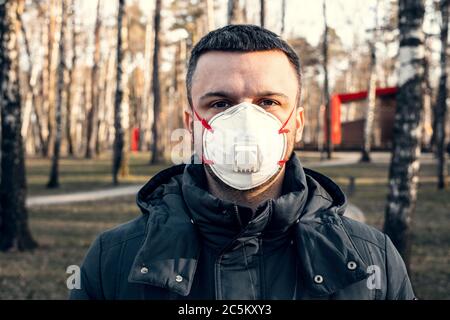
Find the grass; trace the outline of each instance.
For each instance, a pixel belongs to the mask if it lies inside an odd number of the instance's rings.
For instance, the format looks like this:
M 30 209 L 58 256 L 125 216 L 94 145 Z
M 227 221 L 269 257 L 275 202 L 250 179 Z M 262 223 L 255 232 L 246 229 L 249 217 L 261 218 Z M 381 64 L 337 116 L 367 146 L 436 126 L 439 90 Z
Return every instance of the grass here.
M 18 252 L 0 253 L 0 299 L 64 299 L 68 296 L 65 282 L 69 274 L 65 273 L 67 266 L 80 263 L 90 244 L 98 233 L 135 217 L 140 214 L 133 195 L 93 202 L 79 203 L 75 205 L 59 205 L 34 207 L 29 210 L 31 231 L 41 246 L 36 251 L 23 253 Z M 450 299 L 450 248 L 450 191 L 436 191 L 433 165 L 424 165 L 421 169 L 421 182 L 414 221 L 414 232 L 411 271 L 411 276 L 416 293 L 421 299 Z M 334 179 L 346 191 L 350 175 L 356 178 L 356 190 L 348 199 L 366 213 L 367 223 L 378 228 L 382 227 L 387 189 L 387 165 L 369 164 L 358 164 L 335 167 L 325 167 L 317 170 Z M 55 192 L 61 193 L 93 189 L 111 186 L 110 165 L 108 154 L 96 160 L 77 160 L 63 159 L 61 163 L 61 177 L 62 189 Z M 28 159 L 27 163 L 30 194 L 36 195 L 56 193 L 45 188 L 49 162 L 41 159 Z M 143 183 L 152 175 L 164 166 L 149 166 L 147 154 L 134 154 L 130 160 L 130 177 L 124 180 L 125 184 Z M 308 161 L 303 162 L 308 166 Z
M 110 153 L 105 153 L 94 159 L 74 158 L 61 158 L 59 163 L 60 171 L 59 182 L 60 180 L 60 187 L 56 189 L 50 189 L 46 188 L 50 172 L 51 160 L 47 159 L 32 157 L 26 159 L 28 195 L 35 196 L 61 194 L 82 191 L 86 191 L 113 187 L 112 180 L 112 162 Z M 149 154 L 142 152 L 131 153 L 129 164 L 130 171 L 128 176 L 123 178 L 119 177 L 121 185 L 143 184 L 153 175 L 169 165 L 165 165 L 149 166 Z M 311 162 L 319 161 L 319 156 L 308 156 L 307 160 Z
M 88 202 L 75 205 L 57 205 L 45 207 L 33 207 L 30 211 L 30 226 L 34 236 L 41 246 L 33 252 L 19 253 L 21 252 L 0 253 L 0 299 L 65 299 L 67 295 L 66 281 L 68 274 L 65 273 L 67 266 L 80 264 L 89 246 L 97 234 L 116 225 L 133 218 L 139 214 L 134 202 L 134 197 L 127 197 L 110 199 L 96 202 Z
M 51 163 L 49 159 L 35 158 L 28 158 L 26 162 L 27 173 L 28 193 L 29 196 L 35 196 L 53 194 L 60 194 L 81 191 L 87 191 L 96 189 L 113 187 L 112 180 L 112 169 L 111 154 L 106 153 L 95 159 L 60 158 L 60 188 L 56 189 L 47 189 L 46 185 L 48 181 L 50 167 Z M 156 173 L 166 166 L 149 166 L 149 154 L 140 152 L 131 154 L 130 161 L 130 171 L 128 176 L 120 179 L 121 185 L 141 184 L 147 181 L 148 177 Z

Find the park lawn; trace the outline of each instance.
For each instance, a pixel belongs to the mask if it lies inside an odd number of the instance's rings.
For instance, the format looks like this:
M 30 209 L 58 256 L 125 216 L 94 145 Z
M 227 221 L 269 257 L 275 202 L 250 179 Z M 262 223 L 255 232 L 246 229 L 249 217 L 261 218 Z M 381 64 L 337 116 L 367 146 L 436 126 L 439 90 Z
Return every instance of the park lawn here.
M 26 164 L 28 195 L 33 196 L 62 194 L 83 191 L 87 191 L 114 187 L 112 180 L 112 166 L 111 153 L 105 153 L 94 159 L 74 158 L 70 158 L 64 157 L 60 159 L 59 167 L 60 175 L 60 187 L 56 189 L 47 189 L 46 185 L 48 181 L 51 163 L 50 159 L 30 157 L 26 158 Z M 143 184 L 153 175 L 169 165 L 163 165 L 149 166 L 149 154 L 144 152 L 131 153 L 129 163 L 129 175 L 125 177 L 119 176 L 120 185 L 124 186 L 136 184 Z
M 80 265 L 85 253 L 97 234 L 135 217 L 140 213 L 135 205 L 133 196 L 117 198 L 93 202 L 78 203 L 74 205 L 59 205 L 35 207 L 29 210 L 30 220 L 30 227 L 35 238 L 39 243 L 40 247 L 33 252 L 20 252 L 0 253 L 0 299 L 66 299 L 68 295 L 66 284 L 66 268 L 70 265 Z
M 94 159 L 62 157 L 59 162 L 60 182 L 60 187 L 56 189 L 47 189 L 46 185 L 48 181 L 51 164 L 51 159 L 33 157 L 27 157 L 26 164 L 28 195 L 33 196 L 62 194 L 83 191 L 87 191 L 114 187 L 112 183 L 112 154 L 107 152 Z M 150 157 L 148 152 L 131 152 L 129 162 L 129 175 L 125 177 L 119 177 L 121 186 L 140 184 L 144 184 L 149 178 L 161 170 L 171 165 L 170 163 L 150 166 L 149 161 Z M 316 162 L 320 160 L 320 155 L 314 156 L 309 155 L 301 158 L 308 162 Z
M 33 207 L 29 210 L 31 230 L 41 246 L 36 251 L 23 253 L 16 252 L 0 253 L 0 299 L 65 299 L 67 295 L 65 269 L 70 265 L 80 263 L 90 244 L 98 233 L 138 216 L 140 213 L 135 204 L 135 195 L 93 202 L 79 203 L 75 205 L 60 205 Z M 417 209 L 414 219 L 414 232 L 411 275 L 416 294 L 423 299 L 450 299 L 450 253 L 449 249 L 450 239 L 450 191 L 436 191 L 433 165 L 423 165 L 421 171 L 422 181 L 418 195 Z M 356 178 L 356 191 L 348 198 L 365 212 L 368 224 L 381 228 L 383 222 L 384 208 L 387 190 L 387 165 L 369 164 L 357 164 L 344 166 L 320 168 L 319 171 L 328 175 L 334 179 L 346 190 L 350 175 Z M 87 160 L 80 160 L 70 169 L 70 162 L 66 163 L 70 172 L 69 177 L 75 173 L 80 176 L 78 183 L 70 179 L 68 190 L 75 186 L 86 189 L 87 176 L 97 175 L 105 178 L 104 186 L 108 185 L 108 170 L 97 172 L 92 168 L 83 171 L 84 165 L 79 164 Z M 137 156 L 132 162 L 131 172 L 144 183 L 149 174 L 159 171 L 160 167 L 151 167 L 147 165 L 147 158 Z M 31 165 L 36 178 L 39 165 Z M 34 194 L 43 194 L 36 183 Z M 107 157 L 104 165 L 97 168 L 107 168 Z

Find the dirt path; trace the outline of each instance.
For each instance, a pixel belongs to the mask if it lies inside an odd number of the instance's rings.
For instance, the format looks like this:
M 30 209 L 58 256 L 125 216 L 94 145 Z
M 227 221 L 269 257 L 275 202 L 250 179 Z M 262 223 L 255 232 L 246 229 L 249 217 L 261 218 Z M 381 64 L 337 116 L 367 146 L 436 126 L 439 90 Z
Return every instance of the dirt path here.
M 35 196 L 27 198 L 26 204 L 28 207 L 32 206 L 61 204 L 81 202 L 88 201 L 94 201 L 103 199 L 136 194 L 141 186 L 142 185 L 132 185 L 130 186 L 126 186 L 106 189 L 94 190 L 83 192 L 79 192 L 66 194 L 56 195 Z

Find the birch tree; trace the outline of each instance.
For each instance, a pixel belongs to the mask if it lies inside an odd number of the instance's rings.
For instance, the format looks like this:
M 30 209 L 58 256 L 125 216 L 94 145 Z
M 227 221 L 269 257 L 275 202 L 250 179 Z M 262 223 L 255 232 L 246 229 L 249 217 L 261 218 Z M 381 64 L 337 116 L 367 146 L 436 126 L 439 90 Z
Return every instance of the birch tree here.
M 114 103 L 114 126 L 115 132 L 114 136 L 113 153 L 113 182 L 116 186 L 119 183 L 118 178 L 119 171 L 121 167 L 123 159 L 124 139 L 124 131 L 122 125 L 122 109 L 123 91 L 124 91 L 122 78 L 123 76 L 123 61 L 122 34 L 123 20 L 124 16 L 125 0 L 119 0 L 117 20 L 117 37 L 116 60 L 116 87 Z
M 152 59 L 153 43 L 152 45 L 153 33 L 152 20 L 149 16 L 146 24 L 145 39 L 144 55 L 145 59 L 144 66 L 144 82 L 143 86 L 142 107 L 142 112 L 140 120 L 140 127 L 139 150 L 143 151 L 145 145 L 145 150 L 149 150 L 148 149 L 150 138 L 151 129 L 150 125 L 152 120 L 152 109 L 150 108 L 151 96 L 151 84 L 152 64 L 151 66 Z
M 228 24 L 233 24 L 242 23 L 243 21 L 243 14 L 241 9 L 239 5 L 239 0 L 228 0 L 227 15 L 227 20 Z
M 206 22 L 208 32 L 214 30 L 215 28 L 214 9 L 214 0 L 204 0 L 205 12 L 206 18 L 207 24 Z
M 37 242 L 33 239 L 28 226 L 28 216 L 25 204 L 26 196 L 26 180 L 23 143 L 21 133 L 21 102 L 19 82 L 19 56 L 17 38 L 20 29 L 17 17 L 17 8 L 19 1 L 0 1 L 0 96 L 1 118 L 1 172 L 0 195 L 0 250 L 5 251 L 15 249 L 22 250 L 30 250 L 37 247 Z
M 441 72 L 439 82 L 439 87 L 436 108 L 435 114 L 436 120 L 435 124 L 437 153 L 438 165 L 438 189 L 444 189 L 446 186 L 446 177 L 447 173 L 446 166 L 447 161 L 446 150 L 447 138 L 446 140 L 447 106 L 447 59 L 448 37 L 449 11 L 449 0 L 441 0 L 439 4 L 442 19 L 441 20 L 441 28 L 440 39 L 441 43 L 440 64 L 440 68 Z
M 323 0 L 323 18 L 324 24 L 323 45 L 322 49 L 323 59 L 324 83 L 324 97 L 325 103 L 326 119 L 325 123 L 326 127 L 326 150 L 327 158 L 330 159 L 332 158 L 332 147 L 333 149 L 332 140 L 332 129 L 331 108 L 329 91 L 328 68 L 328 34 L 329 30 L 327 18 L 326 1 L 327 0 Z
M 61 0 L 61 21 L 59 37 L 58 56 L 57 81 L 56 103 L 55 114 L 55 137 L 53 143 L 53 147 L 52 162 L 49 180 L 47 186 L 49 188 L 59 188 L 59 161 L 61 144 L 62 130 L 62 112 L 63 96 L 65 80 L 64 78 L 65 74 L 65 37 L 67 17 L 66 16 L 67 11 L 66 4 L 66 0 Z
M 38 99 L 37 76 L 39 65 L 38 63 L 33 63 L 31 50 L 24 22 L 23 23 L 22 15 L 24 4 L 23 0 L 18 3 L 18 10 L 16 16 L 19 25 L 20 33 L 24 47 L 29 66 L 29 70 L 26 74 L 26 81 L 28 88 L 25 101 L 31 104 L 32 111 L 35 116 L 35 121 L 37 128 L 37 134 L 40 146 L 39 145 L 40 151 L 42 154 L 42 149 L 45 143 L 44 137 L 42 132 L 41 117 L 41 111 L 39 110 Z M 26 137 L 27 135 L 23 133 L 23 137 Z
M 436 111 L 436 109 L 432 110 L 432 102 L 433 92 L 435 88 L 433 88 L 430 77 L 432 68 L 432 44 L 435 40 L 430 34 L 426 33 L 424 40 L 424 46 L 425 48 L 423 64 L 424 64 L 424 84 L 423 107 L 423 127 L 422 132 L 422 150 L 426 150 L 428 151 L 432 149 L 432 140 L 434 132 L 432 122 L 433 124 L 433 111 Z
M 361 162 L 370 162 L 371 143 L 373 130 L 373 124 L 375 115 L 376 101 L 376 85 L 377 81 L 376 66 L 376 59 L 375 44 L 370 42 L 370 67 L 369 65 L 370 73 L 368 92 L 367 105 L 365 117 L 363 137 L 363 141 L 361 158 Z
M 285 37 L 286 23 L 286 0 L 282 0 L 281 5 L 281 28 L 280 35 L 283 37 Z
M 71 66 L 68 70 L 68 84 L 66 88 L 66 129 L 67 149 L 68 155 L 73 156 L 74 154 L 74 146 L 72 134 L 72 116 L 73 96 L 72 91 L 75 80 L 75 72 L 77 65 L 77 37 L 76 22 L 75 5 L 74 0 L 71 0 L 69 15 L 71 19 L 71 52 L 72 50 Z
M 393 145 L 389 175 L 389 191 L 385 213 L 384 231 L 390 237 L 407 264 L 409 263 L 410 247 L 411 222 L 415 207 L 417 195 L 421 133 L 420 125 L 423 100 L 422 101 L 423 81 L 423 61 L 424 55 L 423 44 L 424 34 L 422 28 L 424 16 L 424 5 L 422 0 L 399 0 L 399 38 L 400 42 L 399 53 L 398 88 L 397 103 L 393 132 Z
M 373 128 L 373 124 L 375 116 L 376 102 L 376 96 L 377 74 L 376 46 L 378 38 L 378 6 L 379 4 L 377 0 L 375 10 L 375 21 L 373 33 L 373 39 L 369 41 L 370 57 L 370 65 L 369 67 L 370 73 L 368 89 L 368 95 L 364 126 L 363 141 L 361 160 L 363 162 L 370 162 L 371 160 L 370 156 Z
M 98 133 L 98 128 L 97 124 L 98 120 L 98 107 L 99 103 L 98 82 L 98 78 L 100 58 L 100 30 L 101 26 L 100 11 L 101 1 L 99 0 L 97 2 L 96 17 L 94 29 L 94 44 L 93 63 L 91 75 L 91 107 L 87 115 L 86 147 L 85 158 L 92 158 L 95 152 L 96 141 L 96 137 Z
M 47 132 L 46 143 L 44 147 L 44 154 L 49 157 L 51 149 L 50 147 L 53 143 L 55 136 L 54 128 L 55 110 L 55 85 L 56 81 L 55 76 L 57 73 L 57 58 L 58 56 L 56 51 L 57 47 L 56 34 L 57 26 L 56 15 L 56 8 L 57 0 L 49 0 L 47 7 L 47 16 L 48 22 L 44 40 L 46 44 L 46 50 L 44 62 L 44 81 L 43 85 L 45 86 L 44 93 L 44 111 L 47 116 Z
M 151 164 L 155 164 L 163 162 L 164 158 L 163 151 L 161 147 L 161 125 L 160 121 L 161 113 L 161 92 L 159 72 L 160 62 L 160 52 L 161 14 L 162 0 L 156 0 L 154 18 L 154 36 L 152 81 L 153 103 L 153 115 L 154 113 L 152 129 L 152 147 Z
M 260 0 L 260 26 L 264 28 L 265 27 L 265 23 L 266 7 L 266 1 L 264 0 Z

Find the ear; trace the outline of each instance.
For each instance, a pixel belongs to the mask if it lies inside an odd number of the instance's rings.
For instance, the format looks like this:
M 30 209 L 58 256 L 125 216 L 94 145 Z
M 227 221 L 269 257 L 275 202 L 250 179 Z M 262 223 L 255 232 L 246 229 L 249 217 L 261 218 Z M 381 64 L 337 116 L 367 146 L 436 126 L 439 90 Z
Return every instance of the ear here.
M 303 130 L 304 126 L 304 108 L 302 107 L 297 107 L 295 120 L 296 124 L 296 131 L 295 140 L 296 144 L 297 142 L 301 141 L 302 137 Z
M 192 135 L 193 129 L 193 120 L 191 111 L 188 106 L 185 108 L 184 109 L 184 113 L 183 120 L 185 129 L 187 129 Z

